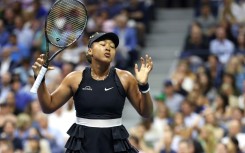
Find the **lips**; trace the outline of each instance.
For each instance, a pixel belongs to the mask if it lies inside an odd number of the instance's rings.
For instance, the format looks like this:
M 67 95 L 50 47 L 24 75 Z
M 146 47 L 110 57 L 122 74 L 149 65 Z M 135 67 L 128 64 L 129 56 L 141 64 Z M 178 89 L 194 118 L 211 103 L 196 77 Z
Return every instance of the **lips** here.
M 105 57 L 109 58 L 111 55 L 110 53 L 105 53 L 105 55 L 104 53 Z

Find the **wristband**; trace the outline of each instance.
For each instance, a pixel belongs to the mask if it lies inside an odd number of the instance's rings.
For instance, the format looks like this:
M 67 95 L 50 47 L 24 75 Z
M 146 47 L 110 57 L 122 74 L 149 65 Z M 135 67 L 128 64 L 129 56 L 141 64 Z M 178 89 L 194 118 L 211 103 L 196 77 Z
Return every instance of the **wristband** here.
M 45 76 L 44 76 L 41 82 L 44 82 L 45 80 Z M 35 81 L 37 77 L 35 74 L 34 77 Z
M 139 89 L 141 93 L 146 93 L 150 91 L 150 88 L 148 83 L 144 85 L 142 85 L 138 84 Z

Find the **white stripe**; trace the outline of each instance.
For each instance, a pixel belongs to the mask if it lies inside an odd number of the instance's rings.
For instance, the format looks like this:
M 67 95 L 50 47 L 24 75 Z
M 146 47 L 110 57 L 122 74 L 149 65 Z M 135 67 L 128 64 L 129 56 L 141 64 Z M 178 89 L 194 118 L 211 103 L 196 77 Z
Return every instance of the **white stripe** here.
M 122 125 L 122 118 L 110 119 L 93 119 L 81 118 L 77 117 L 76 119 L 76 123 L 80 125 L 89 126 L 87 127 L 92 127 L 105 128 L 118 126 Z

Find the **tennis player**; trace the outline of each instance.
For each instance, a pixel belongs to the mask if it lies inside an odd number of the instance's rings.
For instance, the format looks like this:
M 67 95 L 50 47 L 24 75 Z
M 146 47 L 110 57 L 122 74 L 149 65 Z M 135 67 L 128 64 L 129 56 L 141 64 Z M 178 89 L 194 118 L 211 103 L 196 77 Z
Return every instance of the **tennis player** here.
M 137 153 L 138 151 L 129 143 L 128 138 L 129 134 L 122 124 L 122 113 L 126 97 L 127 97 L 133 106 L 142 117 L 152 117 L 153 106 L 148 83 L 148 78 L 153 66 L 152 58 L 147 55 L 143 59 L 141 56 L 141 66 L 135 65 L 135 78 L 130 72 L 109 66 L 114 59 L 116 53 L 116 49 L 119 43 L 119 39 L 117 35 L 113 33 L 96 33 L 90 37 L 88 45 L 88 50 L 87 54 L 91 63 L 90 67 L 85 68 L 83 71 L 75 71 L 67 75 L 56 90 L 51 95 L 48 91 L 44 80 L 38 89 L 38 96 L 43 112 L 48 114 L 54 112 L 64 104 L 73 96 L 76 112 L 76 123 L 73 124 L 67 132 L 70 136 L 65 146 L 67 148 L 66 153 L 120 153 Z M 43 59 L 44 55 L 41 55 L 36 61 L 32 67 L 35 75 L 37 75 L 44 61 Z

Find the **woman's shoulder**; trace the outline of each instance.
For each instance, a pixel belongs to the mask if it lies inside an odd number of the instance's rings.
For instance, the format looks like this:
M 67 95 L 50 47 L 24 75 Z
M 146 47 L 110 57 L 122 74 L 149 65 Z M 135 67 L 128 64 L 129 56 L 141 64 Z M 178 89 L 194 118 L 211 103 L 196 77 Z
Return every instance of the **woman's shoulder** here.
M 133 77 L 133 75 L 130 71 L 124 70 L 117 68 L 115 68 L 116 72 L 119 77 L 123 77 L 128 78 Z
M 84 70 L 75 70 L 77 71 L 73 71 L 69 73 L 66 77 L 73 78 L 74 77 L 81 76 L 82 75 Z
M 64 80 L 68 80 L 70 82 L 80 82 L 81 80 L 85 69 L 81 69 L 83 70 L 78 70 L 70 72 L 65 78 Z

